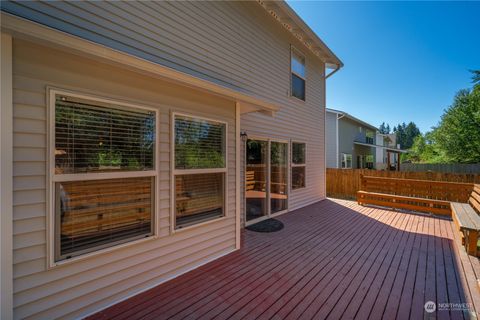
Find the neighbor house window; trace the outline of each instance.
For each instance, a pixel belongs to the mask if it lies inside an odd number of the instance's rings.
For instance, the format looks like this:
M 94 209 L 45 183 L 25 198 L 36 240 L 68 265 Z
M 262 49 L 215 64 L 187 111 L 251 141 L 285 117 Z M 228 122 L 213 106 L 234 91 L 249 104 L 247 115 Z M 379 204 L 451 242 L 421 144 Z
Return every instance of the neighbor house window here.
M 305 58 L 299 51 L 292 47 L 291 50 L 291 95 L 301 100 L 305 101 L 306 81 Z
M 292 142 L 292 170 L 291 174 L 292 178 L 292 189 L 304 188 L 306 185 L 306 144 L 302 143 Z
M 341 167 L 344 168 L 352 168 L 352 156 L 353 155 L 349 154 L 342 153 L 341 156 Z
M 175 189 L 174 193 L 175 209 L 175 228 L 177 229 L 225 216 L 226 168 L 227 163 L 226 156 L 226 123 L 180 115 L 174 115 L 174 179 Z
M 375 134 L 374 132 L 370 130 L 366 130 L 366 143 L 370 144 L 374 144 L 374 134 Z
M 155 187 L 156 174 L 155 161 L 156 139 L 156 115 L 155 111 L 99 99 L 51 91 L 53 128 L 51 164 L 52 198 L 54 216 L 55 242 L 55 262 L 119 244 L 148 237 L 154 235 Z
M 365 157 L 366 167 L 370 169 L 373 169 L 374 165 L 374 156 L 372 155 L 366 155 Z

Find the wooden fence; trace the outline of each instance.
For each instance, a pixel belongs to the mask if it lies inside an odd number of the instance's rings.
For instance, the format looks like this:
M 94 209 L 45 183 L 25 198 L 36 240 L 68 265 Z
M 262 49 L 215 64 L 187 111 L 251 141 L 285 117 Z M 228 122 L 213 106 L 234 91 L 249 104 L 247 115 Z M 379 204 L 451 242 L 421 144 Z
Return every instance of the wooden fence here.
M 339 169 L 327 168 L 326 182 L 327 186 L 327 196 L 329 197 L 355 200 L 357 193 L 361 187 L 361 175 L 404 179 L 430 180 L 435 181 L 459 182 L 472 183 L 480 183 L 480 173 L 476 174 L 461 174 L 434 172 L 408 172 L 386 171 L 380 171 L 364 169 Z
M 480 174 L 480 163 L 474 164 L 435 164 L 413 163 L 402 163 L 400 167 L 400 171 L 411 172 L 424 172 L 431 171 L 435 172 L 452 173 L 461 173 L 476 174 Z

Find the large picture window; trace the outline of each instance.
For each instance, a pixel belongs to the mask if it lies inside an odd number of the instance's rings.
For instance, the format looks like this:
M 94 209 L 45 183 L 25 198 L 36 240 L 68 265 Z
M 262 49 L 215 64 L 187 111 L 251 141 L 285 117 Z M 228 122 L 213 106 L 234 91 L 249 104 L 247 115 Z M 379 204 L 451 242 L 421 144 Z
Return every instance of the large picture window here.
M 174 173 L 175 229 L 180 229 L 189 226 L 225 216 L 226 164 L 226 123 L 174 114 Z
M 292 178 L 292 190 L 303 188 L 305 188 L 306 184 L 306 144 L 304 143 L 292 142 L 292 170 L 291 174 Z
M 155 189 L 156 174 L 155 165 L 156 137 L 156 111 L 105 100 L 52 90 L 51 95 L 52 102 L 51 106 L 53 127 L 51 141 L 51 186 L 54 233 L 54 258 L 55 262 L 67 259 L 101 249 L 154 235 Z
M 305 57 L 299 51 L 292 47 L 291 50 L 291 95 L 301 100 L 305 101 L 306 81 L 305 61 Z

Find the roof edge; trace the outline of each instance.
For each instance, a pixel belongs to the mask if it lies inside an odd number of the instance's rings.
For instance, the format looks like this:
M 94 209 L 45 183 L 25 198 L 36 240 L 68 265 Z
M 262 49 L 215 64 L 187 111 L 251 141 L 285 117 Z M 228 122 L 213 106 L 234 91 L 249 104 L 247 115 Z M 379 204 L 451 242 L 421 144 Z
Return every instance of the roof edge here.
M 326 108 L 326 111 L 332 113 L 339 114 L 348 118 L 365 126 L 375 130 L 376 132 L 379 131 L 378 128 L 358 118 L 353 116 L 346 112 L 339 110 L 328 108 Z
M 124 52 L 69 34 L 21 17 L 8 13 L 2 11 L 0 14 L 2 31 L 23 39 L 36 42 L 45 43 L 55 48 L 72 52 L 81 56 L 98 59 L 110 62 L 131 70 L 158 77 L 164 80 L 173 82 L 184 86 L 193 88 L 249 105 L 254 106 L 256 110 L 268 114 L 274 114 L 280 110 L 280 106 L 255 96 L 240 92 L 226 87 L 194 76 Z
M 327 67 L 335 69 L 341 68 L 345 65 L 320 38 L 285 1 L 268 1 L 257 0 L 257 2 L 275 18 L 313 53 L 324 61 Z

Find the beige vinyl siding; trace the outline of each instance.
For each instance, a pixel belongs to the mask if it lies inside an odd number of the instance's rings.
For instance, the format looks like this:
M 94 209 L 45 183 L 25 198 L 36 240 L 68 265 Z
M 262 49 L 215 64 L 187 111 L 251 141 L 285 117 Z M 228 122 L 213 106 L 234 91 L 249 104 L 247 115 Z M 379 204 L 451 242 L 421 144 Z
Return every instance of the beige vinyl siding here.
M 20 40 L 14 39 L 14 64 L 13 68 L 14 104 L 14 210 L 14 259 L 14 315 L 16 319 L 24 318 L 41 319 L 81 317 L 229 252 L 235 249 L 235 102 L 229 101 L 91 60 Z M 159 168 L 158 212 L 159 238 L 149 240 L 47 270 L 47 162 L 47 86 L 55 87 L 100 96 L 155 108 L 159 114 L 159 130 L 158 134 L 160 154 L 157 164 Z M 179 112 L 216 119 L 228 122 L 228 193 L 226 218 L 198 227 L 170 234 L 170 125 L 171 112 Z
M 250 114 L 242 117 L 241 128 L 251 135 L 261 135 L 267 137 L 301 141 L 307 143 L 307 187 L 290 194 L 290 209 L 294 209 L 325 197 L 324 178 L 324 123 L 325 91 L 324 64 L 315 56 L 262 7 L 254 1 L 208 1 L 199 2 L 177 1 L 69 2 L 7 2 L 3 4 L 3 10 L 116 49 L 264 99 L 281 107 L 281 111 L 273 118 L 259 114 Z M 290 97 L 290 50 L 291 44 L 302 52 L 306 59 L 306 102 Z M 242 178 L 245 164 L 242 160 Z

